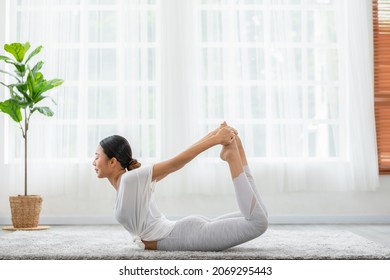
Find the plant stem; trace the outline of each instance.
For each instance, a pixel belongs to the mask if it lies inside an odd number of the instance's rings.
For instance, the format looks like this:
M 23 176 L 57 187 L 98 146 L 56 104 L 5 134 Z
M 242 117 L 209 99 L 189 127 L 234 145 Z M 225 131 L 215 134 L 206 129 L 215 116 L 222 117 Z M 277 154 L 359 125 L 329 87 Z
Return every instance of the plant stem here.
M 27 196 L 27 132 L 24 139 L 25 141 L 25 180 L 24 184 L 25 186 L 25 196 Z
M 24 145 L 25 153 L 24 157 L 25 179 L 24 186 L 25 192 L 25 196 L 27 196 L 27 177 L 28 172 L 27 167 L 27 155 L 28 151 L 27 147 L 27 143 L 28 137 L 27 139 L 28 125 L 28 121 L 26 110 L 25 111 L 25 128 L 23 138 L 24 136 Z

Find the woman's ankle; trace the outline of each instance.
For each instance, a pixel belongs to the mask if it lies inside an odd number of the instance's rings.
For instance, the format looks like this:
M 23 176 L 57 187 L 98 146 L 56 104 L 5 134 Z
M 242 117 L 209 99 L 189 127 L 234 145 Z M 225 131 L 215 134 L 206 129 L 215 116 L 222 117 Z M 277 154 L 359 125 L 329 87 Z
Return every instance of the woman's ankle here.
M 240 153 L 237 147 L 236 141 L 233 141 L 231 144 L 223 146 L 221 151 L 220 154 L 221 159 L 228 162 L 236 160 L 239 160 L 241 163 L 241 158 Z

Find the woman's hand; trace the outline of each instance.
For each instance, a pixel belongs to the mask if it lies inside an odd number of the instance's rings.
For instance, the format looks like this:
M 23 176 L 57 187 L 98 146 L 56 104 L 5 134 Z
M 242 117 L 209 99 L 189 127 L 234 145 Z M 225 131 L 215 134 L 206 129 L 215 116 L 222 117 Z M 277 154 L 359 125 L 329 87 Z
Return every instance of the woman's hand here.
M 222 126 L 216 133 L 214 136 L 216 140 L 217 144 L 227 145 L 231 144 L 234 140 L 237 133 L 236 130 L 226 125 L 227 126 Z
M 221 124 L 219 128 L 221 128 L 225 127 L 230 129 L 236 134 L 234 135 L 238 135 L 238 131 L 234 128 L 230 126 L 225 122 L 227 121 L 225 121 L 222 123 Z

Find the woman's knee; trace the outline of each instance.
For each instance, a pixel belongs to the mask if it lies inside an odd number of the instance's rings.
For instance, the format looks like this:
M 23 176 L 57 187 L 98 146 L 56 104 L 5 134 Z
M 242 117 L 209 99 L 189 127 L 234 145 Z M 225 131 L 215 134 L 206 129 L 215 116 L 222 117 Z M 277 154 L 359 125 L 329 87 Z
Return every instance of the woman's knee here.
M 262 235 L 263 234 L 267 231 L 269 223 L 268 224 L 268 220 L 266 217 L 260 224 L 258 227 L 258 236 Z
M 267 215 L 262 210 L 260 211 L 256 211 L 256 215 L 253 216 L 251 220 L 252 220 L 254 231 L 255 236 L 258 237 L 265 233 L 268 228 L 268 226 L 269 224 Z

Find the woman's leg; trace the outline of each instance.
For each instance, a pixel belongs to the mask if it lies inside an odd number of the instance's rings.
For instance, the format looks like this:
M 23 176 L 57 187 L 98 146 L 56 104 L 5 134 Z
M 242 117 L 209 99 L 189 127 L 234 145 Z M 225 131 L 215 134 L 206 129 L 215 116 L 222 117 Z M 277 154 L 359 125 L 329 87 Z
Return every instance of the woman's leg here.
M 257 187 L 255 183 L 254 179 L 250 170 L 245 151 L 242 144 L 241 140 L 237 134 L 236 139 L 237 148 L 238 148 L 240 156 L 242 166 L 246 176 L 250 184 L 258 202 L 265 213 L 268 218 L 268 214 L 265 206 L 261 198 Z M 235 213 L 224 214 L 213 219 L 214 220 L 224 219 L 229 218 L 242 216 L 242 212 L 233 212 Z
M 236 135 L 235 140 L 239 153 L 241 161 L 241 164 L 247 177 L 250 184 L 256 196 L 258 202 L 263 209 L 267 216 L 268 218 L 268 214 L 265 206 L 262 200 L 249 167 L 246 155 L 242 142 L 236 130 Z M 224 123 L 222 123 L 220 127 L 224 127 L 228 126 L 225 121 Z M 226 215 L 222 216 L 220 217 L 225 217 Z
M 208 221 L 202 217 L 194 216 L 187 217 L 177 221 L 173 230 L 167 238 L 158 241 L 157 250 L 180 250 L 217 251 L 224 250 L 251 240 L 259 236 L 265 232 L 268 225 L 268 221 L 265 213 L 257 201 L 256 197 L 246 176 L 241 161 L 237 145 L 233 145 L 224 147 L 221 153 L 221 158 L 227 161 L 230 169 L 241 214 L 238 216 L 234 214 L 222 219 Z
M 243 145 L 239 136 L 236 136 L 236 141 L 239 152 L 243 168 L 247 178 L 256 196 L 258 202 L 263 209 L 267 216 L 268 218 L 268 213 L 259 193 L 258 189 L 256 185 L 253 177 L 248 164 L 245 151 L 243 147 Z

